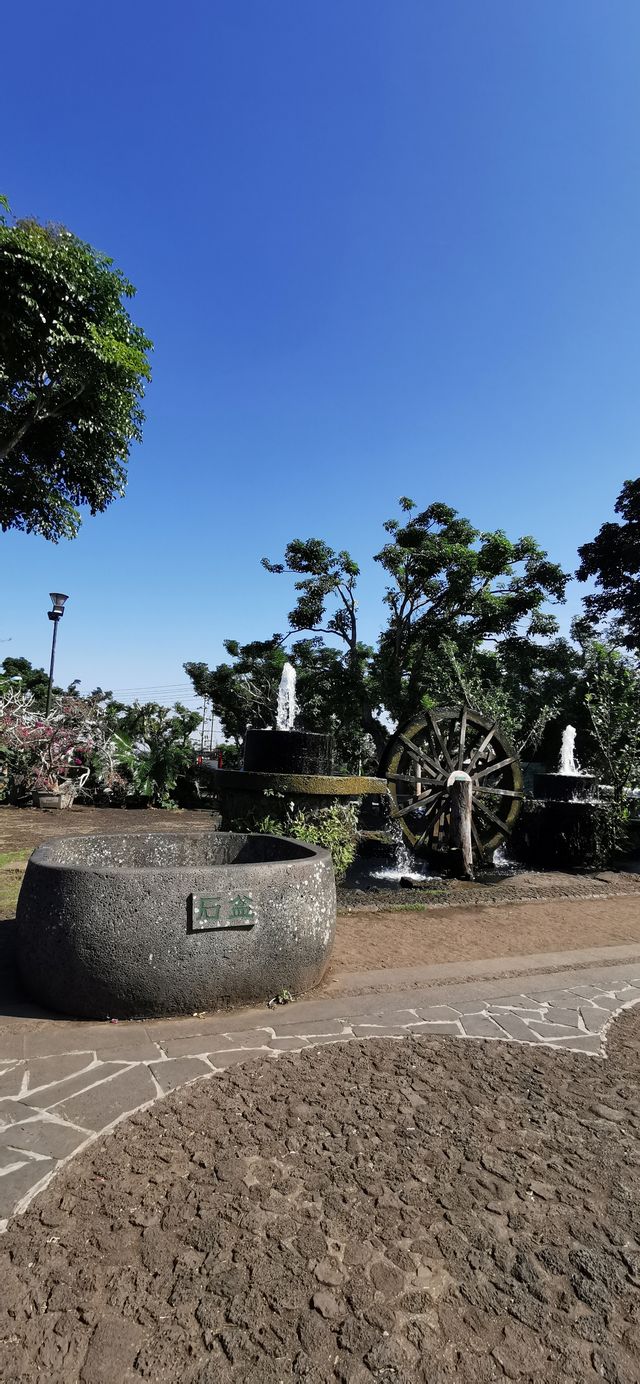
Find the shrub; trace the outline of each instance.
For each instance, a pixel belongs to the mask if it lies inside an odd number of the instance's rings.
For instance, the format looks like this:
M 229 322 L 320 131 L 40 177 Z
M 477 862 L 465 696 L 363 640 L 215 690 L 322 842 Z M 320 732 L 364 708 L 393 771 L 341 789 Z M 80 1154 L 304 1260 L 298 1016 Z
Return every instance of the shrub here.
M 570 868 L 599 869 L 609 864 L 622 842 L 623 828 L 620 808 L 613 802 L 570 802 L 526 799 L 510 840 L 509 850 L 519 862 L 541 869 L 565 869 Z
M 68 696 L 56 698 L 47 717 L 34 708 L 34 698 L 30 692 L 7 690 L 0 694 L 0 759 L 2 770 L 2 790 L 10 801 L 18 802 L 27 798 L 35 790 L 57 793 L 64 789 L 70 800 L 83 788 L 90 776 L 108 785 L 114 776 L 113 741 L 100 713 L 92 701 Z
M 324 847 L 330 851 L 337 880 L 341 880 L 356 855 L 358 807 L 355 803 L 332 802 L 318 805 L 311 798 L 297 803 L 277 793 L 265 794 L 263 800 L 249 808 L 241 815 L 223 823 L 226 830 L 259 832 L 264 834 L 283 835 Z M 269 811 L 265 813 L 264 808 L 268 795 Z

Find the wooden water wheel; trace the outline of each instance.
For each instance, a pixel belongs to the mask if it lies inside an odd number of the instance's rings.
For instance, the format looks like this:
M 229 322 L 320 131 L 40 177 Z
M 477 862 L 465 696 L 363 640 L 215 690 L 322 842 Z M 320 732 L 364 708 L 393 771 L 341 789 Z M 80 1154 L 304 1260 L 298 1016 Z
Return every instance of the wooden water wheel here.
M 387 779 L 392 802 L 391 819 L 399 822 L 405 838 L 414 850 L 432 853 L 447 853 L 458 846 L 455 823 L 452 819 L 452 784 L 457 780 L 471 781 L 471 836 L 474 854 L 481 857 L 490 853 L 509 835 L 519 811 L 523 794 L 522 776 L 515 751 L 495 721 L 464 705 L 440 708 L 418 715 L 400 727 L 391 738 L 383 753 L 379 773 Z

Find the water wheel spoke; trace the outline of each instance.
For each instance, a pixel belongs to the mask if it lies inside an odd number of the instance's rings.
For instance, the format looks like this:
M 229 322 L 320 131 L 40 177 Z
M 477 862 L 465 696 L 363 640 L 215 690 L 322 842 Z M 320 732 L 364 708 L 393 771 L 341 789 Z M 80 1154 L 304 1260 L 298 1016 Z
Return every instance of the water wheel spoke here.
M 442 778 L 442 768 L 437 761 L 432 759 L 419 748 L 404 734 L 400 734 L 398 738 L 412 758 L 423 768 L 426 767 L 430 772 L 432 777 Z
M 471 828 L 472 836 L 478 851 L 481 856 L 484 854 L 484 847 L 472 817 L 471 824 Z
M 467 725 L 467 714 L 468 710 L 465 704 L 462 709 L 460 727 L 460 734 L 458 752 L 458 770 L 463 770 Z
M 477 793 L 488 795 L 495 795 L 517 799 L 523 799 L 524 795 L 522 791 L 513 790 L 483 785 L 477 785 L 474 781 L 474 794 Z
M 383 762 L 393 771 L 387 775 L 392 802 L 391 820 L 398 820 L 405 839 L 415 850 L 423 847 L 441 857 L 456 845 L 460 831 L 455 809 L 456 789 L 449 793 L 448 782 L 452 774 L 467 772 L 472 781 L 471 837 L 474 854 L 486 855 L 489 844 L 507 835 L 517 816 L 523 796 L 521 776 L 516 754 L 495 721 L 461 702 L 427 710 L 400 726 L 388 745 Z
M 449 752 L 447 745 L 440 732 L 439 726 L 432 712 L 429 712 L 429 716 L 434 735 L 438 746 L 450 771 L 454 770 L 455 766 Z
M 516 762 L 516 757 L 512 755 L 497 761 L 475 772 L 473 776 L 475 785 L 479 779 L 485 778 L 487 774 L 494 773 Z
M 484 755 L 497 729 L 497 723 L 494 723 L 486 734 L 479 747 L 475 750 L 471 756 L 469 764 L 469 772 L 473 773 L 474 768 L 479 759 Z
M 510 833 L 511 828 L 500 817 L 495 814 L 482 802 L 476 802 L 476 806 L 479 812 L 497 826 L 501 832 Z
M 434 803 L 426 814 L 426 821 L 422 833 L 416 840 L 414 844 L 414 849 L 418 849 L 423 845 L 428 834 L 433 835 L 438 819 L 434 814 L 436 811 L 436 806 Z
M 394 821 L 409 814 L 411 811 L 420 810 L 426 808 L 430 803 L 434 803 L 441 798 L 441 792 L 427 796 L 423 794 L 413 798 L 411 802 L 406 805 L 390 813 L 390 820 Z

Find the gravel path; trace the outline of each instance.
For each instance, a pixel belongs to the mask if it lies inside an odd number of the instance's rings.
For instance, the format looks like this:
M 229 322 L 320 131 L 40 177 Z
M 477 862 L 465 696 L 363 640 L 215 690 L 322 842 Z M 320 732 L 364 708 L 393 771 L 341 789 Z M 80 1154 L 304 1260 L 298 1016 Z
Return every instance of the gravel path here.
M 69 1166 L 0 1243 L 3 1294 L 0 1318 L 0 1376 L 5 1384 L 26 1384 L 41 1376 L 51 1384 L 109 1384 L 146 1379 L 163 1384 L 212 1384 L 222 1381 L 366 1384 L 372 1380 L 409 1384 L 477 1384 L 504 1377 L 539 1384 L 632 1383 L 640 1378 L 640 1014 L 631 1011 L 610 1030 L 608 1061 L 514 1044 L 472 1043 L 421 1037 L 332 1044 L 225 1071 L 218 1079 L 184 1088 L 122 1126 Z

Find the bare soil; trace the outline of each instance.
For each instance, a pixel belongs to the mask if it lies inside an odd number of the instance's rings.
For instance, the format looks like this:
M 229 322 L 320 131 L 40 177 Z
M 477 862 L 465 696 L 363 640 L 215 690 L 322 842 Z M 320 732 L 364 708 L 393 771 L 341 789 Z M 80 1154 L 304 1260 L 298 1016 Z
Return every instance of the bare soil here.
M 332 983 L 339 978 L 342 993 L 346 993 L 343 982 L 347 974 L 461 961 L 471 961 L 596 947 L 640 944 L 640 875 L 604 874 L 592 879 L 565 875 L 527 873 L 500 882 L 483 903 L 482 892 L 454 881 L 449 885 L 450 898 L 426 897 L 422 908 L 419 890 L 388 894 L 394 907 L 381 908 L 380 891 L 376 891 L 375 906 L 360 907 L 339 914 L 336 943 L 330 970 L 319 993 L 331 993 Z M 0 808 L 0 852 L 23 852 L 23 860 L 9 860 L 0 867 L 0 919 L 12 918 L 28 853 L 46 838 L 65 834 L 205 830 L 214 817 L 207 810 L 174 812 L 149 809 L 134 810 L 76 807 L 64 812 L 43 812 L 36 809 Z M 535 892 L 535 902 L 509 902 L 518 887 L 526 895 Z M 599 894 L 596 898 L 584 897 L 590 892 Z
M 635 894 L 621 897 L 566 900 L 552 897 L 514 905 L 432 908 L 422 911 L 359 912 L 340 916 L 330 974 L 332 978 L 353 972 L 515 956 L 627 944 L 640 945 L 640 889 Z
M 204 810 L 190 811 L 171 811 L 156 809 L 97 808 L 75 805 L 71 808 L 60 811 L 43 811 L 38 809 L 0 807 L 0 851 L 9 852 L 27 849 L 31 851 L 47 839 L 76 834 L 113 834 L 118 832 L 204 830 L 215 815 Z
M 608 1061 L 512 1045 L 422 1038 L 331 1045 L 241 1067 L 182 1090 L 129 1121 L 69 1166 L 1 1242 L 0 1375 L 4 1383 L 121 1384 L 137 1380 L 192 1384 L 340 1381 L 344 1384 L 479 1384 L 504 1378 L 532 1384 L 637 1384 L 640 1373 L 640 1014 L 630 1014 L 615 1023 Z

